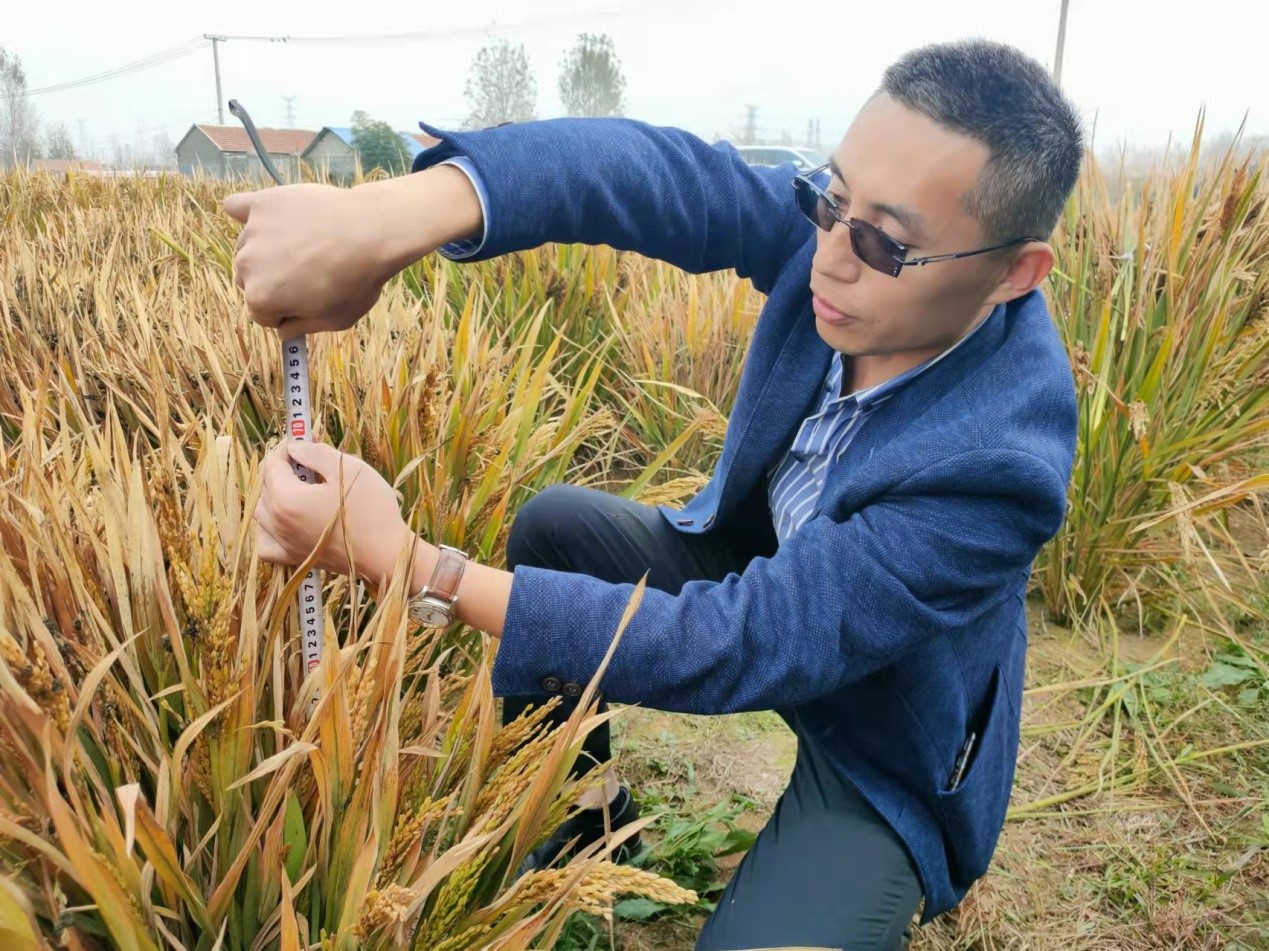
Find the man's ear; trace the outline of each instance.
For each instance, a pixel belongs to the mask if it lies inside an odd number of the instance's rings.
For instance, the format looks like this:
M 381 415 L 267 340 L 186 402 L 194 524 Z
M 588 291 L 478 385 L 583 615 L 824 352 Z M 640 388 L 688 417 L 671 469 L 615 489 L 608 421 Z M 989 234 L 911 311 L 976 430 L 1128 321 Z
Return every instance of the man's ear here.
M 1047 278 L 1055 263 L 1055 255 L 1051 246 L 1044 242 L 1031 242 L 1022 246 L 988 298 L 986 302 L 992 305 L 1003 303 L 1022 297 L 1038 286 Z

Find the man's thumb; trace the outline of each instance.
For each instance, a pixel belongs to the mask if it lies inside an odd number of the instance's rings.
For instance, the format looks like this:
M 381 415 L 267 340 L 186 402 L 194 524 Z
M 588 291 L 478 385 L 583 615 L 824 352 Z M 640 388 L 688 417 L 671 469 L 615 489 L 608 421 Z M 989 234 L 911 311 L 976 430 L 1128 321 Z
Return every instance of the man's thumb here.
M 245 224 L 256 197 L 256 192 L 239 192 L 227 195 L 222 204 L 223 210 L 231 217 Z
M 322 330 L 317 321 L 311 318 L 304 318 L 293 316 L 282 317 L 276 328 L 279 337 L 283 342 L 315 332 Z
M 329 481 L 337 478 L 342 454 L 334 447 L 327 443 L 306 441 L 298 439 L 288 439 L 286 444 L 288 454 L 292 460 L 306 467 Z

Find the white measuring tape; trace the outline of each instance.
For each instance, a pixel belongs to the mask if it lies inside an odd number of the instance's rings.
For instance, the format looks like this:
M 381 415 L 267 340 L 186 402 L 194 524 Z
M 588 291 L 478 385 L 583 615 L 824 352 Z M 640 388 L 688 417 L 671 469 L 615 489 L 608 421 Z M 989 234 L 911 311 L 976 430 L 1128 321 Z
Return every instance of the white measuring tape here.
M 283 342 L 283 367 L 285 378 L 285 399 L 290 438 L 311 442 L 311 410 L 309 373 L 306 338 L 301 336 Z M 314 567 L 302 581 L 298 597 L 299 617 L 305 678 L 320 665 L 324 646 L 324 621 L 319 572 Z M 264 168 L 278 185 L 284 185 L 284 180 L 272 162 L 249 115 L 237 100 L 229 99 L 230 112 L 240 119 Z M 312 484 L 316 481 L 314 472 L 292 461 L 293 471 L 302 482 Z M 309 708 L 310 715 L 317 702 L 320 690 L 315 689 Z
M 283 342 L 283 363 L 289 438 L 312 442 L 311 410 L 309 372 L 306 337 L 301 336 Z M 320 665 L 324 646 L 324 621 L 320 577 L 318 570 L 314 567 L 303 580 L 298 595 L 299 619 L 305 677 Z M 302 464 L 291 462 L 292 467 L 299 480 L 310 485 L 316 482 L 314 473 Z M 309 708 L 310 714 L 319 697 L 316 690 Z

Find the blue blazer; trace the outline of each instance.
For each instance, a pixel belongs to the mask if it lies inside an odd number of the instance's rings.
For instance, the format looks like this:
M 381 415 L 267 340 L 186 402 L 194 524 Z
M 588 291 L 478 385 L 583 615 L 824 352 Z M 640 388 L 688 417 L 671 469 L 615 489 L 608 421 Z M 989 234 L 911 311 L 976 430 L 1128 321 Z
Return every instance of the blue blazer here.
M 1003 825 L 1015 770 L 1027 636 L 1024 599 L 1034 557 L 1063 523 L 1076 440 L 1075 388 L 1068 356 L 1039 290 L 996 309 L 977 333 L 878 407 L 829 474 L 815 514 L 792 539 L 720 582 L 690 581 L 677 596 L 648 588 L 600 684 L 608 700 L 703 715 L 772 708 L 824 752 L 899 834 L 914 860 L 924 891 L 923 923 L 955 905 L 988 867 Z M 419 124 L 442 142 L 415 157 L 414 172 L 459 154 L 473 162 L 488 193 L 490 219 L 477 261 L 551 242 L 603 244 L 663 260 L 694 273 L 732 268 L 767 296 L 750 345 L 719 462 L 710 482 L 681 510 L 661 507 L 670 525 L 690 535 L 766 517 L 766 472 L 786 450 L 824 381 L 832 351 L 817 334 L 808 287 L 815 232 L 795 207 L 791 167 L 752 168 L 727 144 L 713 146 L 684 131 L 623 119 L 556 119 L 459 134 Z M 598 669 L 633 590 L 586 576 L 518 566 L 492 678 L 498 695 L 540 694 L 544 677 L 584 685 Z M 978 738 L 959 785 L 949 787 L 958 756 L 971 732 Z

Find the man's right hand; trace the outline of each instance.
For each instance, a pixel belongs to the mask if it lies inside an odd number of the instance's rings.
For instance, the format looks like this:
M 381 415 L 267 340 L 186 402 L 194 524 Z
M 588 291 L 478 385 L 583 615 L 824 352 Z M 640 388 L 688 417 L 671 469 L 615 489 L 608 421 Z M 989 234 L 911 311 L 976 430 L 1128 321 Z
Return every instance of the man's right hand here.
M 254 321 L 276 329 L 284 340 L 314 332 L 347 330 L 371 309 L 391 275 L 447 242 L 475 234 L 483 227 L 478 196 L 464 173 L 451 165 L 346 189 L 320 184 L 296 184 L 228 195 L 222 204 L 227 214 L 243 223 L 235 257 L 235 283 L 242 289 Z

